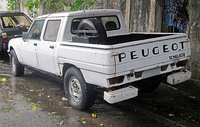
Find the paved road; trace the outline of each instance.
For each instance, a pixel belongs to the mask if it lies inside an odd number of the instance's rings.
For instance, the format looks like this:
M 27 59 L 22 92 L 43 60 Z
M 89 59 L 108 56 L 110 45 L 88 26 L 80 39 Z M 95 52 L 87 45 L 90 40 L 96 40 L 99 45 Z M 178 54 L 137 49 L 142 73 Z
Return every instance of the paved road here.
M 71 127 L 139 127 L 191 127 L 200 126 L 200 83 L 196 81 L 190 81 L 174 87 L 163 84 L 155 91 L 151 93 L 141 94 L 137 97 L 117 104 L 111 105 L 107 103 L 100 97 L 97 100 L 93 107 L 88 111 L 83 112 L 75 110 L 68 105 L 68 103 L 62 100 L 64 93 L 61 82 L 53 79 L 53 78 L 34 71 L 26 70 L 24 76 L 20 77 L 13 77 L 10 73 L 10 67 L 7 60 L 5 61 L 0 60 L 0 127 L 54 127 L 58 126 Z M 94 118 L 90 115 L 94 113 L 98 116 Z

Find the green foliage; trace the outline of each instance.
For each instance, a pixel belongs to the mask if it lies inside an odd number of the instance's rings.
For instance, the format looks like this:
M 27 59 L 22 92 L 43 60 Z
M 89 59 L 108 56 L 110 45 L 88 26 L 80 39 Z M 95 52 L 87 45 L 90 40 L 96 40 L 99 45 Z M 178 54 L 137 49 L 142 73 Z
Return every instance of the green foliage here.
M 44 0 L 45 2 L 45 6 L 46 8 L 50 8 L 54 6 L 54 4 L 55 0 Z
M 33 17 L 34 17 L 34 16 L 36 13 L 37 11 L 35 10 L 40 8 L 40 0 L 36 0 L 33 2 L 30 0 L 25 4 L 26 5 L 24 6 L 28 8 L 30 12 L 30 16 Z
M 44 0 L 45 2 L 45 6 L 48 10 L 49 9 L 50 12 L 58 12 L 62 10 L 63 8 L 63 0 Z
M 9 10 L 14 10 L 18 9 L 19 5 L 18 3 L 20 2 L 17 0 L 7 0 L 8 11 Z
M 85 10 L 86 9 L 88 9 L 94 5 L 94 4 L 93 0 L 90 0 L 86 2 Z
M 60 12 L 63 8 L 64 6 L 69 7 L 70 7 L 70 11 L 74 11 L 78 10 L 83 6 L 84 6 L 84 10 L 90 8 L 92 6 L 93 6 L 94 3 L 93 0 L 85 0 L 87 1 L 83 0 L 74 0 L 76 1 L 69 3 L 71 2 L 63 2 L 63 0 L 44 0 L 45 2 L 45 6 L 48 10 L 49 9 L 50 12 Z
M 64 2 L 64 3 L 65 6 L 69 6 L 70 7 L 70 11 L 75 11 L 80 9 L 80 7 L 84 5 L 84 10 L 85 10 L 91 7 L 91 5 L 92 7 L 94 3 L 93 0 L 86 0 L 88 1 L 82 0 L 76 0 L 75 2 L 69 3 Z
M 79 10 L 82 8 L 84 8 L 84 10 L 88 9 L 93 6 L 94 2 L 94 0 L 74 0 L 76 1 L 69 3 L 71 2 L 63 2 L 63 0 L 44 0 L 46 9 L 48 9 L 50 13 L 51 12 L 58 12 L 62 10 L 64 6 L 69 7 L 70 7 L 70 11 L 74 11 Z M 30 12 L 30 16 L 33 17 L 37 14 L 37 9 L 41 8 L 40 7 L 40 0 L 30 0 L 25 4 L 25 8 L 26 6 Z M 20 0 L 7 0 L 8 2 L 8 6 L 9 10 L 15 10 L 19 7 L 18 5 L 20 4 L 18 4 Z
M 69 6 L 70 7 L 70 11 L 75 11 L 79 9 L 84 2 L 84 0 L 76 0 L 75 2 L 71 3 L 64 3 L 65 6 Z

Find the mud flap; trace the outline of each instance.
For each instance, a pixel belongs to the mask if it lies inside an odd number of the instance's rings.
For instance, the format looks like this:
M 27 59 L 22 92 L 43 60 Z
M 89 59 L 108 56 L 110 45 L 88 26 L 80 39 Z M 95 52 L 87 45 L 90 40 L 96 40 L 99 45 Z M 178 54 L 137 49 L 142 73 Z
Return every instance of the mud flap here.
M 120 89 L 112 91 L 106 92 L 105 90 L 104 93 L 104 100 L 108 101 L 107 102 L 112 104 L 115 103 L 126 100 L 132 98 L 136 97 L 138 94 L 138 89 L 132 86 L 130 86 Z
M 191 79 L 191 77 L 192 73 L 189 71 L 184 71 L 182 72 L 175 73 L 173 74 L 168 76 L 167 79 L 167 83 L 172 84 L 170 85 L 175 85 L 181 83 L 190 79 Z

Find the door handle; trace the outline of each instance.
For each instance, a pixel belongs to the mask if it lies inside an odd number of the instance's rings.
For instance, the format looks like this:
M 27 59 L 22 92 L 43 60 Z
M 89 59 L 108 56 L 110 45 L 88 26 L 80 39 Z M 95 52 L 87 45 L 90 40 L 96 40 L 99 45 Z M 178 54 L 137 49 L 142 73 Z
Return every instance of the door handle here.
M 49 46 L 49 48 L 54 49 L 54 46 Z
M 34 46 L 37 46 L 37 43 L 34 43 Z

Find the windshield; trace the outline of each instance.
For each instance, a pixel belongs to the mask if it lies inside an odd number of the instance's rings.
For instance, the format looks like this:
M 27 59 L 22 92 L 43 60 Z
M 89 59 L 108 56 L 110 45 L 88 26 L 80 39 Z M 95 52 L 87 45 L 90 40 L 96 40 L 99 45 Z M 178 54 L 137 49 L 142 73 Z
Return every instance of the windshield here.
M 28 20 L 25 16 L 21 15 L 22 16 L 5 16 L 0 18 L 0 22 L 3 28 L 7 28 L 22 27 L 29 27 L 30 26 L 30 22 Z

